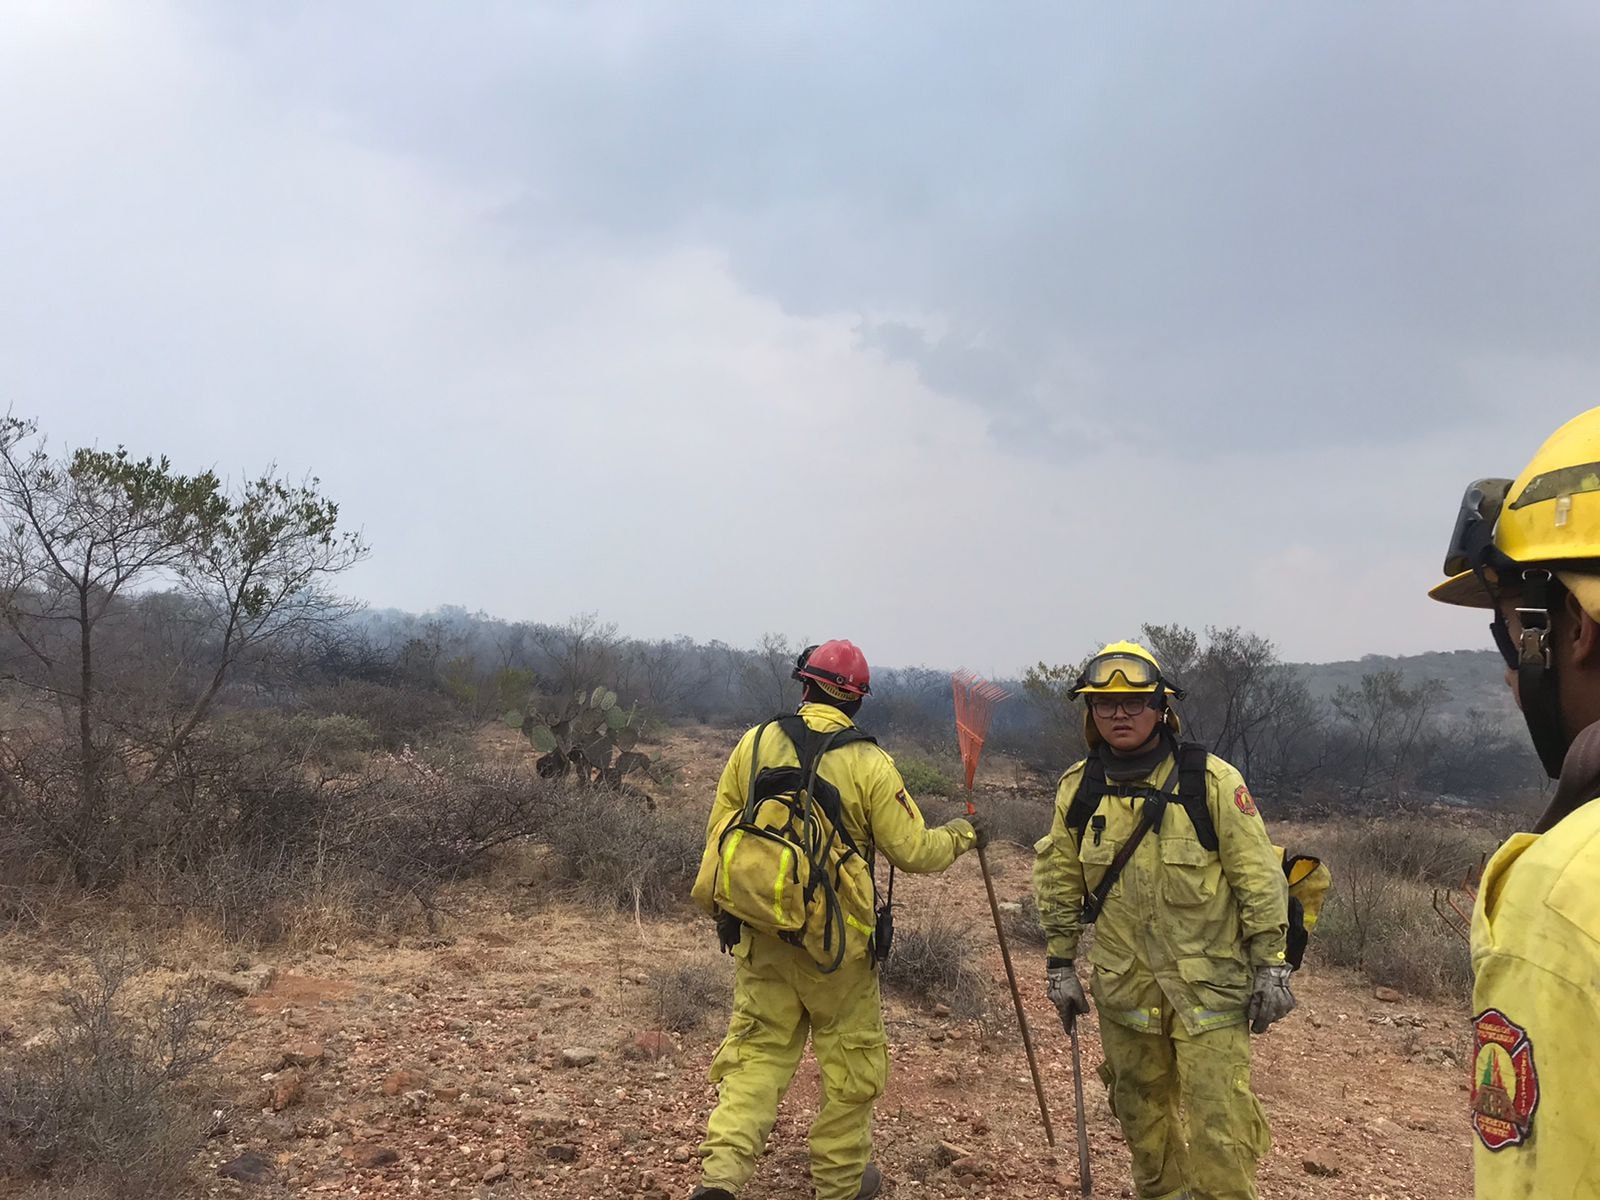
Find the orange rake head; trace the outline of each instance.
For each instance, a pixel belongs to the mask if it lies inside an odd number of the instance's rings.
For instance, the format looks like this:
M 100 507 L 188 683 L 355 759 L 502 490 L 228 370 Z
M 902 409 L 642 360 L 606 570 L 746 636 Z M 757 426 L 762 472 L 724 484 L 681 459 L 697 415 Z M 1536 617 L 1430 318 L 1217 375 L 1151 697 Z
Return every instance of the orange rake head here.
M 972 790 L 976 771 L 994 707 L 1008 696 L 1003 689 L 962 669 L 952 676 L 955 716 L 960 754 L 965 770 L 965 785 L 968 792 Z
M 1451 931 L 1464 941 L 1471 942 L 1472 913 L 1476 903 L 1478 887 L 1487 858 L 1485 854 L 1480 857 L 1476 870 L 1468 872 L 1458 890 L 1464 901 L 1457 898 L 1457 890 L 1434 888 L 1432 896 L 1432 907 Z

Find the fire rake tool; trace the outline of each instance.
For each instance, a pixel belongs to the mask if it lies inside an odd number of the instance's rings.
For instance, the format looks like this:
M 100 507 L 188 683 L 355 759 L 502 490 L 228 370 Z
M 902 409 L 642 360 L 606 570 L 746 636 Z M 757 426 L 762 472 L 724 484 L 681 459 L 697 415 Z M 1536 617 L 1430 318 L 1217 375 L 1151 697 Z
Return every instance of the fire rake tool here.
M 1486 854 L 1480 858 L 1475 871 L 1468 871 L 1458 890 L 1466 897 L 1464 904 L 1456 898 L 1455 892 L 1450 889 L 1434 889 L 1432 895 L 1432 907 L 1451 931 L 1464 941 L 1470 942 L 1472 911 L 1475 905 L 1478 887 L 1487 858 Z
M 976 812 L 972 797 L 975 774 L 994 707 L 1008 696 L 1004 690 L 965 671 L 958 671 L 952 678 L 958 744 L 965 772 L 966 810 L 970 817 Z M 984 849 L 979 847 L 978 858 L 998 939 L 1048 1145 L 1054 1147 L 1055 1139 L 1026 1015 L 1018 986 Z

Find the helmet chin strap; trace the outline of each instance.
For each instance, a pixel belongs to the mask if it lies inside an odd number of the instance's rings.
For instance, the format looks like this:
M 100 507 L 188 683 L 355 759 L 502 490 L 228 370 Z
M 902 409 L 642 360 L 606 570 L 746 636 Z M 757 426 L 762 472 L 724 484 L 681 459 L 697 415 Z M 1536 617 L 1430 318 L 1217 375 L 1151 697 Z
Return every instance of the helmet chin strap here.
M 1537 754 L 1549 777 L 1558 779 L 1570 744 L 1562 718 L 1552 645 L 1552 609 L 1559 599 L 1561 589 L 1549 571 L 1529 570 L 1523 576 L 1522 596 L 1516 610 L 1521 628 L 1518 675 L 1519 698 L 1526 723 Z

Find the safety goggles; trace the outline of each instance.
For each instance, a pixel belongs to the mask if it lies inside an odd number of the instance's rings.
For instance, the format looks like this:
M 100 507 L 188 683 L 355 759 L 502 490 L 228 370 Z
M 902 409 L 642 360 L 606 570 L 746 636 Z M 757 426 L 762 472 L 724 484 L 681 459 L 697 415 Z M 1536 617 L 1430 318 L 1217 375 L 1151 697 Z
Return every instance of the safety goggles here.
M 1092 688 L 1111 687 L 1119 674 L 1125 686 L 1136 688 L 1153 688 L 1162 682 L 1159 670 L 1154 664 L 1139 656 L 1123 653 L 1097 655 L 1085 666 L 1080 685 Z
M 1090 707 L 1096 716 L 1108 718 L 1124 713 L 1129 716 L 1137 716 L 1157 699 L 1154 694 L 1136 693 L 1123 693 L 1104 696 L 1095 696 L 1089 699 Z
M 1479 569 L 1504 558 L 1493 546 L 1494 531 L 1512 482 L 1508 479 L 1491 478 L 1474 481 L 1465 491 L 1444 561 L 1444 574 L 1451 577 Z

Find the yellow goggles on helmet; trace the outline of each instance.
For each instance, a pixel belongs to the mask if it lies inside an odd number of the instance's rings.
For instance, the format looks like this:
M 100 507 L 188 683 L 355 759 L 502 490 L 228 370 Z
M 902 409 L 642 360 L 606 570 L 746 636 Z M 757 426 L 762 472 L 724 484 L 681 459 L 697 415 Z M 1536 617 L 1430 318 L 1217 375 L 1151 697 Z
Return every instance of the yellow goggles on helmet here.
M 1184 695 L 1181 690 L 1167 683 L 1155 663 L 1139 655 L 1119 651 L 1095 656 L 1088 663 L 1071 691 L 1074 696 L 1087 692 L 1152 692 L 1171 695 L 1181 700 Z

